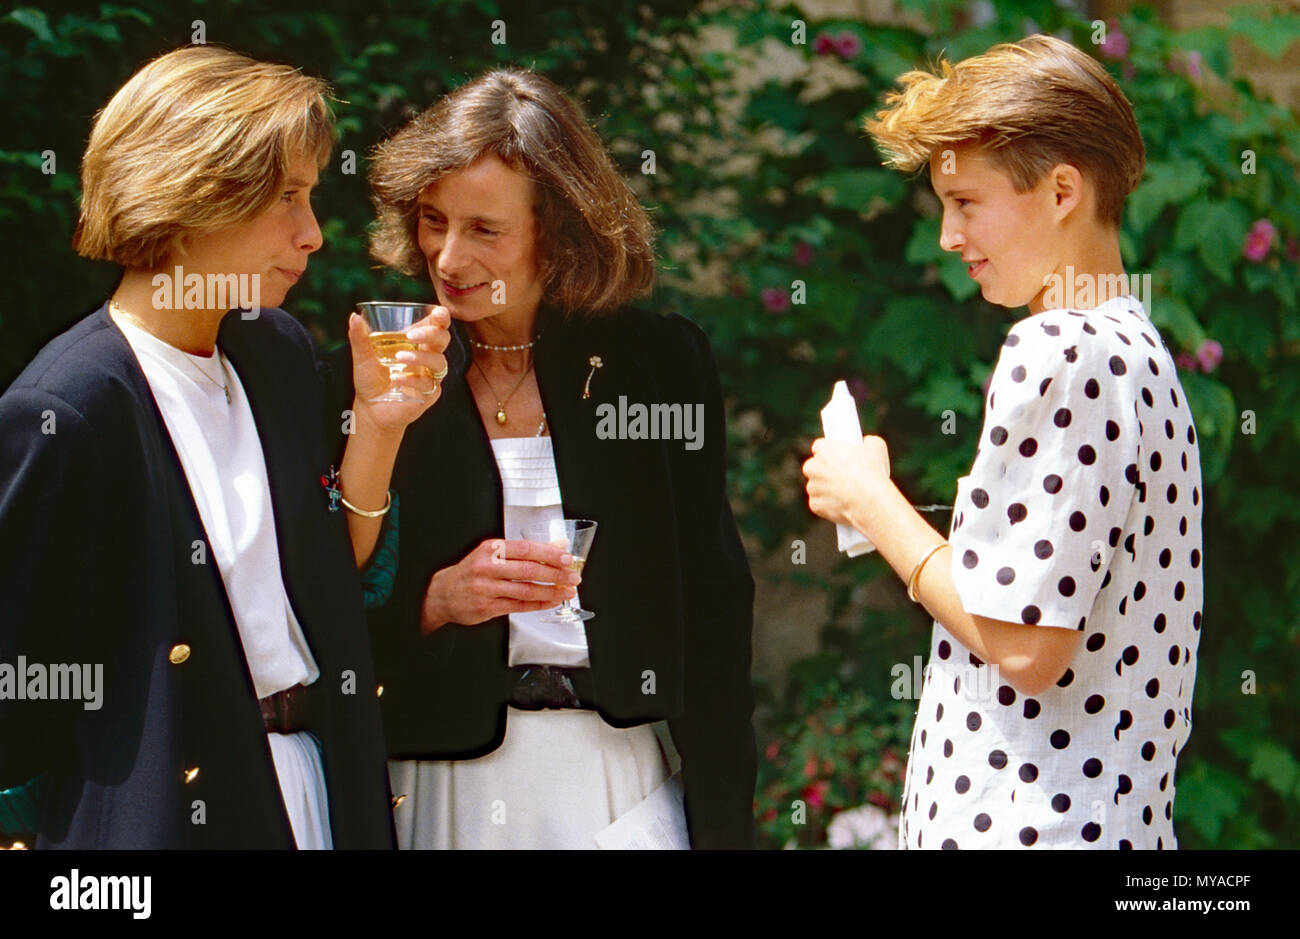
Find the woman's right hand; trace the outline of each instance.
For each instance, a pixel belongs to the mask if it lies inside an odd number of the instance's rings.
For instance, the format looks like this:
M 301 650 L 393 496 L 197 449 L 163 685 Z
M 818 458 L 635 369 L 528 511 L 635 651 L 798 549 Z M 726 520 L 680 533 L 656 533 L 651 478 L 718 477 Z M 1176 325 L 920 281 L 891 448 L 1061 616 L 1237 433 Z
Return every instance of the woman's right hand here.
M 502 615 L 551 609 L 575 595 L 574 587 L 582 578 L 571 569 L 572 557 L 563 547 L 537 542 L 496 538 L 483 541 L 457 564 L 437 571 L 430 579 L 422 606 L 421 633 L 428 634 L 449 623 L 476 625 Z

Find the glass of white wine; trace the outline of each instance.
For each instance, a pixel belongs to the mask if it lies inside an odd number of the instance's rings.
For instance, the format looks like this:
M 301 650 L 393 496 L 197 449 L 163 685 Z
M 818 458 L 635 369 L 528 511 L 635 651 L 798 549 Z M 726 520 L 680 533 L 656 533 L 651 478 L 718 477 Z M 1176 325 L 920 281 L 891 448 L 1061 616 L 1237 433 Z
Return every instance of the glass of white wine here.
M 356 307 L 370 329 L 369 340 L 379 359 L 389 370 L 390 386 L 386 392 L 370 400 L 374 402 L 420 400 L 421 393 L 397 382 L 397 378 L 407 374 L 408 365 L 395 358 L 399 351 L 415 351 L 415 345 L 404 332 L 436 309 L 432 304 L 412 302 L 359 302 Z
M 548 523 L 541 523 L 525 526 L 521 533 L 526 540 L 542 543 L 548 543 L 562 548 L 574 558 L 570 569 L 581 574 L 591 547 L 598 523 L 588 519 L 555 519 Z M 576 595 L 542 616 L 541 622 L 571 624 L 580 623 L 596 616 L 593 612 L 580 609 Z

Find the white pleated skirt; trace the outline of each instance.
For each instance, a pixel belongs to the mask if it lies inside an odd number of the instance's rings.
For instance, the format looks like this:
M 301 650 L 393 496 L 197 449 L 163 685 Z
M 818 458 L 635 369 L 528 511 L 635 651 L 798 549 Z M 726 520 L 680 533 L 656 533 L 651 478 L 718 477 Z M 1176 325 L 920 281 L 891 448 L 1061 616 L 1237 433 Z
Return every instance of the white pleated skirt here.
M 651 724 L 621 730 L 607 725 L 595 711 L 574 709 L 529 711 L 509 707 L 505 739 L 498 749 L 478 759 L 459 761 L 389 761 L 388 768 L 394 798 L 406 797 L 393 809 L 398 845 L 402 849 L 596 849 L 595 835 L 652 794 L 670 775 L 668 759 Z

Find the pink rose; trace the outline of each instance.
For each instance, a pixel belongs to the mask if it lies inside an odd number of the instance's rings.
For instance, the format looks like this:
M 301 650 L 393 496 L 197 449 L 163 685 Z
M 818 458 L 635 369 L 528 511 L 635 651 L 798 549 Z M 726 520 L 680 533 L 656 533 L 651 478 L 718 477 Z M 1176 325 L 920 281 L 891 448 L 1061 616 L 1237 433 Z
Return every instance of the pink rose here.
M 1258 263 L 1263 261 L 1271 250 L 1276 233 L 1276 228 L 1267 219 L 1259 219 L 1252 226 L 1247 236 L 1243 249 L 1243 256 L 1250 261 Z
M 770 313 L 776 314 L 784 312 L 791 307 L 789 292 L 783 288 L 773 287 L 765 287 L 761 292 L 761 302 Z
M 1220 343 L 1214 340 L 1208 339 L 1203 341 L 1196 353 L 1196 358 L 1202 371 L 1207 374 L 1213 372 L 1223 359 L 1223 349 Z
M 1178 369 L 1183 371 L 1194 372 L 1198 371 L 1198 364 L 1196 360 L 1190 353 L 1183 352 L 1175 356 L 1175 364 Z
M 814 254 L 812 246 L 808 242 L 800 241 L 795 244 L 793 253 L 795 262 L 801 266 L 806 266 L 811 263 Z
M 836 50 L 841 57 L 846 60 L 854 58 L 862 51 L 863 45 L 861 40 L 856 34 L 849 32 L 842 32 L 834 40 Z
M 807 804 L 811 807 L 816 808 L 820 808 L 825 805 L 825 797 L 829 790 L 830 784 L 828 780 L 820 780 L 804 788 L 802 795 Z
M 1099 46 L 1099 52 L 1103 57 L 1117 61 L 1125 59 L 1128 55 L 1130 46 L 1128 37 L 1123 33 L 1116 21 L 1112 19 L 1107 23 L 1106 38 Z
M 814 42 L 814 50 L 817 55 L 827 55 L 837 51 L 837 44 L 835 38 L 824 32 L 816 36 Z

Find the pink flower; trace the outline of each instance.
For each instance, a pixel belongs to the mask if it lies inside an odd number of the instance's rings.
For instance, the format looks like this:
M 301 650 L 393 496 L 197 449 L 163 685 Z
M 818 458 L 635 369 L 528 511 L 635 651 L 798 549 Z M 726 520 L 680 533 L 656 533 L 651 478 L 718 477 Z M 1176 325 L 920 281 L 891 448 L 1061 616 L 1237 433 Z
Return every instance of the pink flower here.
M 775 314 L 784 312 L 790 308 L 790 297 L 788 291 L 783 288 L 773 287 L 765 287 L 761 292 L 761 301 L 768 312 Z
M 830 784 L 828 780 L 819 780 L 804 788 L 802 795 L 807 804 L 811 807 L 815 808 L 819 808 L 825 805 L 825 797 L 829 790 Z
M 818 762 L 816 756 L 810 755 L 807 759 L 803 768 L 803 774 L 806 779 L 812 779 L 816 776 L 818 768 Z
M 813 256 L 813 248 L 808 242 L 800 241 L 795 244 L 793 253 L 795 262 L 801 266 L 806 266 L 811 263 Z
M 1178 369 L 1183 371 L 1194 372 L 1198 371 L 1198 364 L 1196 360 L 1190 353 L 1183 352 L 1175 356 L 1175 364 Z
M 777 757 L 779 753 L 779 743 L 776 741 L 772 741 L 767 746 L 764 751 L 766 759 L 769 761 L 774 761 Z
M 1252 226 L 1247 236 L 1243 251 L 1243 255 L 1250 261 L 1258 263 L 1263 261 L 1271 250 L 1276 233 L 1276 228 L 1266 219 L 1259 219 Z
M 834 39 L 836 50 L 841 57 L 846 60 L 854 58 L 862 51 L 863 45 L 861 40 L 856 34 L 849 32 L 843 32 Z
M 814 42 L 814 50 L 817 55 L 826 55 L 837 52 L 837 46 L 836 39 L 827 33 L 823 32 L 816 36 Z
M 1117 61 L 1125 59 L 1128 55 L 1130 46 L 1128 37 L 1122 32 L 1116 20 L 1112 19 L 1107 23 L 1106 38 L 1099 46 L 1099 52 L 1103 57 Z
M 1202 58 L 1200 52 L 1192 49 L 1187 55 L 1185 63 L 1186 74 L 1194 81 L 1200 82 L 1202 75 Z
M 1220 343 L 1214 340 L 1208 339 L 1203 341 L 1196 353 L 1196 358 L 1202 371 L 1207 374 L 1213 372 L 1223 359 L 1223 349 Z

